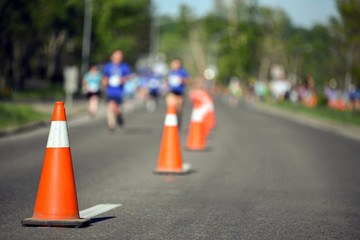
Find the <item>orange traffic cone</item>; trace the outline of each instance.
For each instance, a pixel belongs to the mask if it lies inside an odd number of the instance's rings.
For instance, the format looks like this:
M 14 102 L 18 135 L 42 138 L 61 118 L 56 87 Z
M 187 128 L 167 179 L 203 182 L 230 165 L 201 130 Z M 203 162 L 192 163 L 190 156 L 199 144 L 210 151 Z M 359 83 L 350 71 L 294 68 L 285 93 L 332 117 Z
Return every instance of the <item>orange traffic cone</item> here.
M 211 100 L 209 104 L 209 111 L 208 116 L 209 120 L 207 121 L 209 121 L 209 125 L 210 129 L 213 129 L 214 128 L 216 124 L 215 113 L 215 109 L 213 101 Z
M 188 136 L 186 148 L 190 150 L 201 150 L 205 149 L 206 145 L 205 135 L 206 133 L 204 118 L 205 113 L 203 108 L 201 108 L 201 103 L 197 101 L 195 101 L 193 111 L 192 109 L 191 121 Z
M 169 105 L 167 111 L 165 120 L 164 129 L 158 162 L 157 168 L 154 173 L 163 174 L 184 174 L 189 173 L 190 169 L 190 164 L 182 164 L 182 158 L 180 142 L 179 138 L 178 125 L 176 113 L 176 107 L 173 105 Z
M 49 134 L 42 172 L 39 185 L 37 197 L 34 210 L 33 217 L 22 220 L 23 226 L 67 226 L 80 227 L 88 224 L 90 219 L 80 219 L 79 214 L 74 176 L 67 128 L 66 116 L 63 102 L 56 102 Z
M 190 91 L 189 97 L 190 101 L 194 102 L 196 101 L 200 101 L 205 112 L 204 119 L 205 131 L 207 137 L 210 133 L 210 131 L 215 125 L 215 116 L 213 100 L 209 93 L 206 90 L 197 88 Z
M 214 106 L 212 102 L 208 102 L 206 105 L 206 113 L 204 119 L 205 126 L 206 132 L 206 136 L 208 136 L 209 135 L 211 130 L 215 127 L 215 117 Z
M 209 136 L 212 129 L 211 122 L 212 121 L 211 118 L 210 107 L 210 103 L 208 102 L 209 103 L 205 103 L 203 107 L 204 109 L 204 118 L 203 122 L 204 120 L 205 132 L 205 136 L 207 137 Z

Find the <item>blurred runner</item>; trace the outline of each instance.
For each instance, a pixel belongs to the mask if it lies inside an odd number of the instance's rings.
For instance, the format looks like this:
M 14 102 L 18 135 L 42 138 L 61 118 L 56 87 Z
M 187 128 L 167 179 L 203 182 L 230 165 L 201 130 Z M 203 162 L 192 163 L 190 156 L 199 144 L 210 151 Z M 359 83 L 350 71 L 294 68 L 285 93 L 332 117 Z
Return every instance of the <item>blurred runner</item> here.
M 233 77 L 230 79 L 229 88 L 229 103 L 230 107 L 235 108 L 237 107 L 240 97 L 241 99 L 242 93 L 242 89 L 240 83 L 240 81 L 236 78 L 238 77 Z
M 176 105 L 177 113 L 178 123 L 179 129 L 181 126 L 181 116 L 183 103 L 183 99 L 185 92 L 185 85 L 187 82 L 189 77 L 187 72 L 186 70 L 182 68 L 182 63 L 180 59 L 175 59 L 171 61 L 170 67 L 171 69 L 168 76 L 168 83 L 170 92 L 169 93 L 166 98 L 167 105 L 172 104 Z
M 137 74 L 134 73 L 133 75 L 132 73 L 129 79 L 124 85 L 124 90 L 125 98 L 129 108 L 133 109 L 135 106 L 135 97 L 138 86 L 138 78 Z
M 94 117 L 96 113 L 98 108 L 98 104 L 100 93 L 100 88 L 102 75 L 100 71 L 98 69 L 96 65 L 92 65 L 89 71 L 84 75 L 82 83 L 83 89 L 84 93 L 85 92 L 89 102 L 88 107 L 88 111 L 91 116 Z
M 153 112 L 157 109 L 158 103 L 158 97 L 160 89 L 161 83 L 163 77 L 161 75 L 154 73 L 150 73 L 147 80 L 146 85 L 148 89 L 148 96 L 146 104 L 146 108 L 148 112 Z
M 114 131 L 116 126 L 116 121 L 121 126 L 123 126 L 124 122 L 122 114 L 121 104 L 122 104 L 124 92 L 124 83 L 129 79 L 131 72 L 130 66 L 127 63 L 123 62 L 123 53 L 119 50 L 117 50 L 112 53 L 110 60 L 112 61 L 105 65 L 104 69 L 103 82 L 103 86 L 106 87 L 107 105 L 107 116 L 108 126 L 110 131 Z
M 137 95 L 141 101 L 146 101 L 147 96 L 148 92 L 148 90 L 146 86 L 146 83 L 149 75 L 149 71 L 146 69 L 142 69 L 138 72 L 139 82 L 137 90 Z

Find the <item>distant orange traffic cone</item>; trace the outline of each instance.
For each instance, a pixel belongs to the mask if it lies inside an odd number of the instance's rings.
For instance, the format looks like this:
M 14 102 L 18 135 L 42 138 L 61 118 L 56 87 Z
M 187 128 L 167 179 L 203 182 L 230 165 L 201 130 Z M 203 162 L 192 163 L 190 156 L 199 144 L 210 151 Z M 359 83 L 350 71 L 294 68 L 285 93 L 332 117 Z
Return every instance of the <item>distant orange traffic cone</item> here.
M 176 107 L 173 105 L 169 105 L 167 111 L 165 120 L 164 129 L 158 162 L 157 169 L 156 167 L 155 173 L 162 174 L 187 174 L 190 170 L 190 165 L 182 163 L 182 158 L 180 142 L 179 138 L 178 125 L 176 111 Z
M 87 225 L 90 219 L 80 219 L 79 214 L 74 176 L 67 127 L 65 110 L 63 102 L 56 102 L 49 134 L 40 182 L 34 210 L 33 217 L 22 220 L 22 224 L 26 226 L 70 226 L 77 227 Z
M 216 124 L 215 113 L 215 109 L 213 100 L 209 94 L 207 92 L 207 95 L 210 101 L 209 102 L 209 110 L 208 115 L 207 113 L 209 124 L 208 122 L 210 129 L 213 129 L 214 128 Z
M 197 88 L 190 91 L 189 97 L 190 101 L 194 102 L 196 101 L 200 101 L 202 105 L 202 108 L 204 108 L 205 114 L 204 116 L 205 134 L 207 137 L 210 133 L 210 131 L 215 125 L 215 116 L 213 100 L 209 93 L 205 90 L 203 89 Z
M 191 116 L 191 120 L 186 147 L 190 150 L 202 150 L 206 148 L 206 132 L 204 118 L 205 114 L 204 110 L 201 106 L 201 104 L 199 101 L 195 101 Z
M 209 136 L 212 129 L 211 122 L 210 108 L 209 103 L 206 103 L 202 106 L 204 110 L 204 115 L 203 119 L 205 130 L 205 136 L 207 137 Z

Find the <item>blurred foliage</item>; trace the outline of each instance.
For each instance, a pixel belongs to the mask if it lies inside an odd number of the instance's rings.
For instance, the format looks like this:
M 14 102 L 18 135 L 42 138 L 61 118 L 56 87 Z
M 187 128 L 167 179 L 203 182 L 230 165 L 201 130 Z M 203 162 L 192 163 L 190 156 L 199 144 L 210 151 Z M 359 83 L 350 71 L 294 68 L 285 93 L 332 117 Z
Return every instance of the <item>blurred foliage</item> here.
M 318 94 L 317 97 L 318 102 L 318 106 L 326 106 L 327 104 L 327 100 L 326 95 L 322 92 Z
M 340 17 L 341 18 L 332 18 L 330 21 L 330 30 L 332 38 L 333 44 L 333 49 L 342 66 L 336 65 L 334 66 L 336 70 L 342 71 L 346 72 L 347 70 L 352 76 L 352 82 L 360 88 L 360 52 L 356 50 L 360 48 L 360 1 L 356 0 L 336 0 L 337 7 Z
M 0 129 L 4 129 L 15 126 L 23 126 L 23 125 L 42 120 L 49 119 L 50 116 L 48 114 L 44 114 L 39 112 L 35 110 L 31 107 L 27 105 L 21 105 L 6 103 L 0 103 Z
M 13 92 L 10 99 L 13 100 L 22 100 L 26 101 L 31 100 L 50 100 L 54 101 L 65 98 L 65 92 L 62 84 L 57 83 L 59 84 L 53 84 L 50 86 L 45 89 L 47 90 L 34 88 L 28 89 L 28 88 L 21 91 Z
M 359 53 L 354 50 L 359 49 L 360 37 L 360 13 L 359 8 L 360 2 L 356 0 L 336 0 L 340 18 L 332 18 L 327 26 L 318 24 L 310 28 L 304 28 L 296 26 L 291 22 L 289 16 L 281 9 L 260 6 L 257 1 L 243 0 L 234 0 L 228 1 L 214 0 L 215 9 L 205 16 L 198 18 L 193 17 L 189 7 L 182 6 L 180 16 L 159 16 L 154 20 L 161 22 L 160 29 L 160 51 L 166 54 L 169 61 L 173 56 L 178 56 L 185 60 L 185 65 L 194 76 L 201 76 L 203 69 L 210 65 L 216 65 L 219 73 L 217 81 L 226 83 L 231 76 L 237 76 L 244 82 L 253 77 L 265 80 L 271 80 L 270 70 L 272 65 L 282 65 L 285 71 L 285 76 L 292 80 L 296 77 L 298 85 L 308 74 L 314 77 L 317 88 L 322 91 L 322 87 L 332 78 L 336 79 L 340 88 L 345 88 L 346 67 L 351 67 L 352 83 L 360 83 L 360 64 Z M 346 60 L 349 49 L 353 51 L 352 64 Z M 191 47 L 197 40 L 202 51 L 196 51 Z M 196 39 L 190 37 L 192 32 L 197 32 L 200 37 Z M 202 58 L 206 58 L 206 64 L 201 63 Z
M 23 0 L 1 0 L 0 8 L 0 91 L 9 86 L 14 90 L 25 89 L 27 78 L 35 78 L 52 82 L 62 81 L 63 76 L 62 72 L 65 65 L 75 65 L 80 66 L 82 42 L 85 0 L 33 0 L 29 1 Z M 116 48 L 124 49 L 126 61 L 133 65 L 137 58 L 148 52 L 151 15 L 150 0 L 135 0 L 131 1 L 123 0 L 93 0 L 93 20 L 91 54 L 91 62 L 98 63 L 108 60 L 110 53 Z
M 116 49 L 122 48 L 127 62 L 134 64 L 137 59 L 143 55 L 147 54 L 149 49 L 149 39 L 151 19 L 151 8 L 149 0 L 135 0 L 131 1 L 123 0 L 98 0 L 94 2 L 94 24 L 93 37 L 94 41 L 92 45 L 93 60 L 98 62 L 108 60 L 110 53 Z
M 193 76 L 201 76 L 204 69 L 211 65 L 216 65 L 218 72 L 217 81 L 226 83 L 231 76 L 236 76 L 245 82 L 254 77 L 265 80 L 271 80 L 270 70 L 272 65 L 281 65 L 285 71 L 285 76 L 300 83 L 308 74 L 314 77 L 317 88 L 321 89 L 332 78 L 337 79 L 338 87 L 345 88 L 351 82 L 360 85 L 360 53 L 356 50 L 360 48 L 360 2 L 356 0 L 335 0 L 339 15 L 330 19 L 327 25 L 316 25 L 311 28 L 303 28 L 294 25 L 287 14 L 282 9 L 260 6 L 256 0 L 214 0 L 214 11 L 202 17 L 196 16 L 190 7 L 182 5 L 177 16 L 153 16 L 153 6 L 150 0 L 93 0 L 93 11 L 91 51 L 91 63 L 102 63 L 108 60 L 110 54 L 114 49 L 121 48 L 125 54 L 125 60 L 133 65 L 139 58 L 149 54 L 150 30 L 157 33 L 156 42 L 156 49 L 166 54 L 168 60 L 179 56 Z M 14 90 L 26 88 L 27 79 L 34 78 L 53 83 L 62 81 L 62 71 L 65 65 L 80 65 L 85 0 L 1 0 L 0 8 L 0 90 L 4 91 L 9 86 Z
M 359 112 L 355 112 L 335 110 L 327 108 L 326 106 L 320 105 L 314 108 L 310 108 L 303 105 L 290 103 L 291 102 L 272 102 L 266 104 L 296 113 L 299 113 L 315 117 L 326 120 L 330 122 L 335 122 L 339 123 L 346 124 L 360 125 L 360 116 Z

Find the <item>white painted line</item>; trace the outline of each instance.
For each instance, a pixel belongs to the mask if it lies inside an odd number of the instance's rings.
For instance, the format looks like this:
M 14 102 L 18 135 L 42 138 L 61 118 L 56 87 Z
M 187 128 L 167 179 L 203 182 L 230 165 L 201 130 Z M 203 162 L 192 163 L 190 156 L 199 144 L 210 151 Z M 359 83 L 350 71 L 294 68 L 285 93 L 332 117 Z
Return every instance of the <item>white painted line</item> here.
M 191 169 L 191 165 L 188 163 L 183 163 L 182 166 L 184 172 L 185 170 L 185 172 L 190 170 Z
M 90 218 L 100 214 L 108 211 L 117 207 L 121 206 L 121 204 L 100 204 L 96 205 L 87 209 L 83 210 L 79 212 L 80 218 Z

